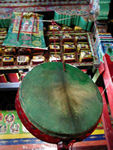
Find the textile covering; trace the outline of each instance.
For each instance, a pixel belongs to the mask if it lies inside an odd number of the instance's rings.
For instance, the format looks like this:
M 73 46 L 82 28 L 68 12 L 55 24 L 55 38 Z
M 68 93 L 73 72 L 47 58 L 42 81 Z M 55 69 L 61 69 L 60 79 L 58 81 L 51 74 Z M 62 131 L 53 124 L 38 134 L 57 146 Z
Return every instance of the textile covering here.
M 8 28 L 10 26 L 11 20 L 12 19 L 0 19 L 0 28 Z
M 75 26 L 79 26 L 83 29 L 89 31 L 90 31 L 93 21 L 89 19 L 88 18 L 88 17 L 77 15 L 76 16 L 75 11 L 73 14 L 73 11 L 67 12 L 66 13 L 67 9 L 66 11 L 55 11 L 55 14 L 54 19 L 57 23 L 64 24 L 68 26 L 75 25 Z
M 42 23 L 43 16 L 39 15 L 40 14 L 30 13 L 14 12 L 12 16 L 12 22 L 9 28 L 7 36 L 3 43 L 3 45 L 8 46 L 25 47 L 36 48 L 43 49 L 47 49 L 45 43 L 43 32 L 43 21 Z
M 53 11 L 56 11 L 58 14 L 60 10 L 60 12 L 66 12 L 64 13 L 70 14 L 84 16 L 89 16 L 91 9 L 89 6 L 90 5 L 67 5 L 69 6 L 64 5 L 62 6 L 49 6 L 43 7 L 45 6 L 29 7 L 20 7 L 4 8 L 0 8 L 0 27 L 6 27 L 8 28 L 10 24 L 10 20 L 12 15 L 12 12 L 40 12 L 51 11 L 49 12 Z
M 101 20 L 108 19 L 108 16 L 110 8 L 110 4 L 111 0 L 99 0 L 99 5 L 100 9 L 98 18 L 97 19 L 97 20 Z
M 12 10 L 8 8 L 0 8 L 0 28 L 9 28 L 9 26 L 11 22 Z
M 90 2 L 90 0 L 80 0 L 82 1 L 78 0 L 1 0 L 0 3 L 0 7 L 5 7 L 9 8 L 14 7 L 32 7 L 43 6 L 47 6 L 62 5 L 66 5 L 81 4 L 89 4 Z

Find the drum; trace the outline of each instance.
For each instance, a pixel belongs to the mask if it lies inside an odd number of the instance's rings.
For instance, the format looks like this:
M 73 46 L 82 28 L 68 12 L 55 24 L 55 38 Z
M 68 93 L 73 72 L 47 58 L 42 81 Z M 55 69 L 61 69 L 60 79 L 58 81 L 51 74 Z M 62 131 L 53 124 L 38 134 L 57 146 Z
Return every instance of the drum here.
M 90 135 L 97 125 L 102 113 L 102 98 L 97 87 L 89 77 L 79 69 L 72 66 L 68 64 L 65 64 L 65 70 L 64 72 L 62 63 L 58 62 L 50 62 L 48 63 L 44 63 L 37 66 L 32 69 L 24 78 L 21 84 L 17 94 L 15 103 L 18 115 L 24 125 L 33 135 L 42 140 L 51 143 L 57 143 L 61 141 L 70 141 L 74 140 L 77 141 L 81 140 Z

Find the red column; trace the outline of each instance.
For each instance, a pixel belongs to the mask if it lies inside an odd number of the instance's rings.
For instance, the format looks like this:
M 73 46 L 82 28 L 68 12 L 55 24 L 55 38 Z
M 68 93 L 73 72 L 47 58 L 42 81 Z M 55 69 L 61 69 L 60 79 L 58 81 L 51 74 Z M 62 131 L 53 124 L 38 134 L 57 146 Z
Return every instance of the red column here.
M 108 110 L 106 101 L 104 93 L 102 94 L 103 102 L 103 107 L 102 120 L 105 133 L 106 140 L 107 144 L 108 150 L 113 150 L 113 130 L 110 118 Z M 103 88 L 101 87 L 99 87 L 100 94 L 101 93 L 103 92 Z

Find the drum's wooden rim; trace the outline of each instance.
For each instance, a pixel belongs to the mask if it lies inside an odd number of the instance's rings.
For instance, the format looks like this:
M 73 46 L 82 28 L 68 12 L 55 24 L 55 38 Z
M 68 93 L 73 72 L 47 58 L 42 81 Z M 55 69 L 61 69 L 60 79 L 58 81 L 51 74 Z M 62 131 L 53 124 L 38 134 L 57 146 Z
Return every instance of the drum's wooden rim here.
M 59 143 L 61 141 L 72 141 L 74 140 L 76 142 L 80 141 L 84 139 L 90 135 L 96 128 L 100 120 L 101 116 L 100 117 L 95 125 L 90 129 L 84 133 L 82 133 L 84 134 L 78 137 L 66 138 L 67 139 L 56 137 L 58 136 L 54 137 L 52 136 L 44 133 L 44 132 L 41 131 L 37 128 L 30 122 L 21 106 L 19 99 L 19 89 L 16 96 L 15 105 L 15 107 L 17 111 L 17 113 L 24 126 L 25 126 L 28 131 L 36 137 L 43 141 L 55 144 Z

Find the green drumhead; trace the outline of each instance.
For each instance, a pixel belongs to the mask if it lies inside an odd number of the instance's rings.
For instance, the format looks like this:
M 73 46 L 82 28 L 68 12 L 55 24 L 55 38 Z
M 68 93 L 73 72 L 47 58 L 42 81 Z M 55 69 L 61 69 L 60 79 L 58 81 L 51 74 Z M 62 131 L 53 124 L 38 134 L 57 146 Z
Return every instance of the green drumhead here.
M 21 84 L 19 92 L 20 100 L 21 105 L 28 118 L 32 124 L 41 131 L 49 135 L 59 137 L 65 138 L 70 136 L 71 137 L 77 136 L 81 135 L 91 129 L 97 122 L 101 115 L 102 111 L 102 99 L 97 87 L 87 75 L 77 68 L 71 66 L 67 64 L 65 64 L 66 71 L 64 73 L 62 63 L 53 62 L 51 63 L 46 63 L 39 65 L 35 67 L 26 75 Z

